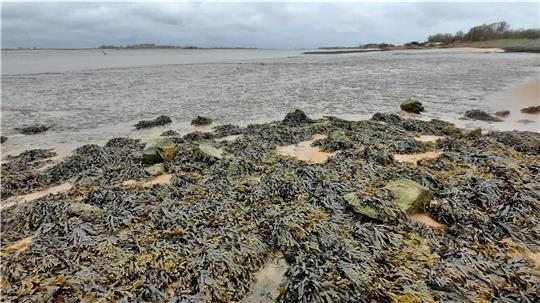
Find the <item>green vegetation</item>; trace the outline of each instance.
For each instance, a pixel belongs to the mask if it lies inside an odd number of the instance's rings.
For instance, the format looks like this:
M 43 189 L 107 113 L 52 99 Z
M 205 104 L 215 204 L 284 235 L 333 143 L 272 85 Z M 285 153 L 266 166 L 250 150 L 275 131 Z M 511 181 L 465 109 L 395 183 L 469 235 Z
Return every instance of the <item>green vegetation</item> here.
M 474 42 L 495 40 L 504 39 L 540 39 L 540 28 L 522 29 L 510 29 L 510 24 L 504 21 L 488 24 L 484 24 L 473 27 L 466 33 L 459 31 L 455 34 L 447 33 L 441 33 L 429 36 L 428 38 L 428 42 L 441 42 L 446 44 L 464 42 Z

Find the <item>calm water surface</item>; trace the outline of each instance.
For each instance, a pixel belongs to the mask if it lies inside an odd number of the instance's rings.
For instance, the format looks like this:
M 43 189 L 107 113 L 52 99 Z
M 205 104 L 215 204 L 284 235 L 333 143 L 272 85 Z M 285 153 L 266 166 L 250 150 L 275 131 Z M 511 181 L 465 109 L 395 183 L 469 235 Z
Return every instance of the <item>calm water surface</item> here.
M 301 55 L 301 51 L 284 50 L 105 50 L 106 56 L 98 50 L 56 51 L 6 51 L 2 53 L 2 133 L 10 138 L 2 147 L 3 156 L 32 148 L 56 148 L 61 151 L 88 143 L 103 143 L 112 137 L 124 136 L 143 138 L 159 135 L 162 131 L 173 128 L 182 132 L 194 131 L 188 122 L 197 115 L 211 116 L 217 124 L 231 123 L 242 125 L 281 119 L 289 111 L 300 108 L 313 117 L 332 115 L 355 120 L 362 119 L 376 112 L 396 112 L 404 99 L 411 97 L 421 100 L 426 108 L 423 119 L 437 118 L 454 121 L 461 126 L 506 129 L 516 128 L 539 131 L 538 115 L 511 115 L 505 123 L 489 123 L 458 120 L 466 109 L 480 109 L 490 112 L 505 109 L 515 110 L 523 105 L 538 103 L 538 91 L 529 87 L 539 81 L 540 55 L 521 53 L 485 53 L 454 49 L 448 50 L 397 51 L 333 55 Z M 133 125 L 139 120 L 153 118 L 162 114 L 169 115 L 175 120 L 171 126 L 135 132 Z M 43 135 L 26 136 L 17 134 L 15 128 L 36 123 L 56 125 Z M 532 121 L 527 124 L 516 121 L 525 119 Z

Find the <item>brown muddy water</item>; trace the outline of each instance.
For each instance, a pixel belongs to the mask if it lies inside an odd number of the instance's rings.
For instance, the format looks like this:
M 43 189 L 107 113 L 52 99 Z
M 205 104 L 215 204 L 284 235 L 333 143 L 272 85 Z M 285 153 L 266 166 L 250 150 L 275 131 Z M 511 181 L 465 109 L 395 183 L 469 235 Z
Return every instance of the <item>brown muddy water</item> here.
M 10 137 L 2 146 L 2 157 L 35 148 L 51 148 L 67 150 L 89 143 L 102 144 L 113 137 L 151 138 L 170 128 L 185 133 L 197 130 L 188 123 L 198 115 L 212 117 L 215 125 L 230 123 L 241 125 L 281 119 L 286 113 L 298 108 L 314 118 L 331 115 L 353 120 L 363 119 L 377 112 L 397 112 L 402 101 L 410 97 L 421 100 L 427 110 L 416 118 L 427 119 L 435 118 L 452 121 L 462 127 L 481 127 L 485 129 L 507 129 L 540 130 L 538 116 L 518 113 L 522 107 L 538 104 L 539 54 L 479 52 L 472 49 L 392 51 L 333 55 L 300 55 L 302 51 L 234 50 L 205 52 L 201 50 L 180 53 L 156 51 L 112 53 L 106 56 L 92 51 L 2 51 L 1 134 Z M 468 109 L 480 109 L 491 113 L 507 109 L 512 112 L 502 123 L 491 123 L 459 119 Z M 174 119 L 172 125 L 137 131 L 133 126 L 138 120 L 154 118 L 162 113 Z M 44 134 L 28 136 L 18 134 L 16 128 L 37 123 L 55 126 Z

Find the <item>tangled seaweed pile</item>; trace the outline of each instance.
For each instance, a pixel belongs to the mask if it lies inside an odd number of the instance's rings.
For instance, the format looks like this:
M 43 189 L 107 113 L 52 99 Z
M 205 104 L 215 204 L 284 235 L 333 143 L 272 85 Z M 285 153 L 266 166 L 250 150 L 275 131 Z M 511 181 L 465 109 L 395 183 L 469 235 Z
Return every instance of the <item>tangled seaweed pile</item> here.
M 288 268 L 274 299 L 280 302 L 493 302 L 539 302 L 540 296 L 539 269 L 529 257 L 540 250 L 540 136 L 534 133 L 496 132 L 474 137 L 464 135 L 451 124 L 440 120 L 424 121 L 405 119 L 393 114 L 377 114 L 369 121 L 352 122 L 332 117 L 312 120 L 297 112 L 288 116 L 287 121 L 240 127 L 229 125 L 215 127 L 213 133 L 194 133 L 181 137 L 169 133 L 177 149 L 175 157 L 163 164 L 172 175 L 171 184 L 162 186 L 125 185 L 128 180 L 145 181 L 149 176 L 141 162 L 142 143 L 128 139 L 113 139 L 104 146 L 88 145 L 51 167 L 41 170 L 46 152 L 24 155 L 3 164 L 2 199 L 70 181 L 75 185 L 68 191 L 2 209 L 2 292 L 5 300 L 77 302 L 81 301 L 194 302 L 239 302 L 247 299 L 258 271 L 277 255 L 282 256 Z M 431 191 L 434 199 L 421 204 L 420 209 L 447 227 L 437 229 L 415 222 L 395 204 L 386 183 L 401 178 L 413 180 Z M 313 143 L 328 152 L 338 152 L 324 163 L 314 164 L 278 154 L 276 147 L 308 140 L 317 134 L 327 135 Z M 349 207 L 343 197 L 350 192 L 381 214 L 380 219 L 373 219 L 359 214 Z M 425 152 L 431 150 L 441 151 L 440 158 L 420 161 L 415 165 L 394 161 L 393 155 Z M 196 152 L 202 142 L 224 151 L 221 159 Z M 430 144 L 415 139 L 416 135 L 444 136 Z M 240 135 L 231 140 L 220 140 L 233 135 Z

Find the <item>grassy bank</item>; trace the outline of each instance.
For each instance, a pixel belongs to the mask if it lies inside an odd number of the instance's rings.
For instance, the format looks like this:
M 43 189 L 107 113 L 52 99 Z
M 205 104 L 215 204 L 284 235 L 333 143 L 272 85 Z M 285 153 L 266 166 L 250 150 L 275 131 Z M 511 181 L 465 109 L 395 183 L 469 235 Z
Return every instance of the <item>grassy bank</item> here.
M 506 51 L 525 52 L 531 52 L 540 53 L 540 39 L 498 39 L 500 40 L 495 40 L 476 42 L 451 44 L 446 46 L 451 48 L 458 47 L 465 47 L 488 48 L 500 48 Z

